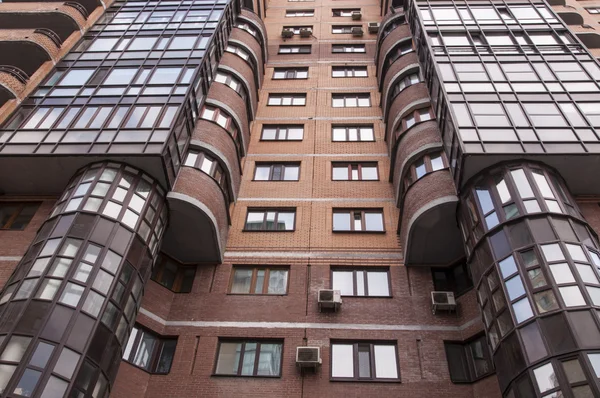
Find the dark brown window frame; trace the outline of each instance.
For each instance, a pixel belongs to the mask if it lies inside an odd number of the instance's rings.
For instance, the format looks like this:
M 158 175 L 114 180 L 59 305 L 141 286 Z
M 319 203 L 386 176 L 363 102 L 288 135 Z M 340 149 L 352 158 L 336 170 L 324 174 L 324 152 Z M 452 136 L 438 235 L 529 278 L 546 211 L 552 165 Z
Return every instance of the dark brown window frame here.
M 301 162 L 256 162 L 252 181 L 265 182 L 297 182 L 300 180 L 301 166 Z M 294 166 L 298 167 L 298 179 L 294 180 L 284 179 L 285 174 L 285 170 L 287 166 Z M 269 176 L 268 180 L 256 180 L 256 173 L 258 167 L 270 167 Z M 274 171 L 277 166 L 282 168 L 280 176 L 283 178 L 277 180 L 273 179 Z
M 362 181 L 360 182 L 369 181 L 380 181 L 380 176 L 379 169 L 377 161 L 371 162 L 341 162 L 331 161 L 332 177 L 332 181 L 344 181 L 348 182 L 355 181 Z M 375 167 L 376 171 L 377 177 L 376 179 L 362 179 L 362 167 Z M 347 169 L 347 179 L 340 180 L 333 178 L 333 168 L 342 168 L 344 165 Z M 352 179 L 352 170 L 356 165 L 358 173 L 358 179 Z
M 342 295 L 342 297 L 371 298 L 393 298 L 392 286 L 391 279 L 390 267 L 359 267 L 337 266 L 331 266 L 330 271 L 330 285 L 333 290 L 333 278 L 334 272 L 353 272 L 353 287 L 354 295 Z M 368 272 L 386 272 L 387 276 L 389 295 L 387 296 L 368 295 Z M 364 280 L 365 285 L 364 288 L 365 295 L 361 296 L 356 294 L 357 290 L 357 279 L 356 272 L 361 271 L 366 273 Z
M 332 69 L 332 78 L 365 78 L 369 77 L 368 74 L 368 67 L 364 65 L 349 65 L 337 66 L 333 65 L 331 71 Z M 357 70 L 365 71 L 367 75 L 365 76 L 353 76 Z M 345 76 L 334 76 L 334 71 L 343 71 Z
M 306 80 L 310 77 L 308 75 L 309 71 L 309 67 L 275 67 L 273 70 L 272 80 Z M 274 74 L 278 72 L 282 72 L 286 74 L 284 78 L 276 78 Z M 298 71 L 306 72 L 307 76 L 305 77 L 297 77 Z
M 430 107 L 419 108 L 414 110 L 403 116 L 399 125 L 396 132 L 397 136 L 407 130 L 423 122 L 428 121 L 435 120 L 436 117 L 433 111 Z M 428 109 L 429 113 L 430 119 L 425 120 L 421 120 L 420 111 L 424 109 Z M 412 117 L 416 121 L 410 126 L 407 127 L 407 120 Z
M 293 207 L 279 207 L 275 208 L 247 208 L 243 232 L 295 232 L 296 228 L 297 216 L 297 208 Z M 275 229 L 266 229 L 266 217 L 268 212 L 275 212 L 276 214 L 275 218 L 273 222 L 276 223 L 280 212 L 285 212 L 294 213 L 294 224 L 292 229 L 279 230 Z M 260 212 L 264 213 L 263 218 L 262 229 L 247 229 L 248 218 L 248 214 L 251 212 Z
M 227 293 L 231 295 L 268 296 L 285 296 L 289 294 L 290 276 L 290 266 L 257 266 L 233 265 L 227 292 Z M 287 271 L 287 283 L 285 289 L 285 293 L 268 293 L 268 278 L 270 271 Z M 233 284 L 236 270 L 252 270 L 252 275 L 250 289 L 250 293 L 238 293 L 232 292 Z M 266 283 L 263 284 L 263 293 L 253 293 L 256 286 L 257 272 L 264 269 L 265 273 L 264 279 Z
M 357 53 L 361 53 L 365 54 L 367 53 L 365 44 L 357 43 L 351 43 L 347 44 L 332 44 L 332 53 L 351 54 Z M 349 48 L 347 47 L 352 47 L 353 51 L 345 51 L 345 48 Z M 361 49 L 364 51 L 355 51 L 353 50 L 356 49 Z
M 18 210 L 15 211 L 8 219 L 4 225 L 0 225 L 0 231 L 20 231 L 24 230 L 35 216 L 40 207 L 42 203 L 41 201 L 0 201 L 0 209 L 4 206 L 19 206 Z M 15 229 L 11 228 L 11 227 L 24 209 L 29 206 L 36 206 L 36 208 L 30 219 L 26 222 L 23 228 Z
M 294 107 L 299 107 L 306 106 L 307 102 L 307 93 L 269 93 L 267 99 L 267 107 L 285 107 L 289 106 Z M 272 98 L 280 98 L 282 103 L 278 105 L 272 104 L 269 103 Z M 299 105 L 293 104 L 293 102 L 297 98 L 300 98 L 304 99 L 304 104 Z M 292 102 L 288 105 L 283 104 L 283 100 L 286 98 L 290 98 L 291 102 Z
M 331 129 L 332 138 L 332 142 L 346 142 L 350 143 L 361 142 L 376 142 L 375 133 L 375 129 L 373 124 L 367 125 L 338 125 L 332 124 Z M 354 141 L 349 140 L 350 136 L 349 135 L 349 130 L 354 128 L 358 129 L 357 133 L 359 139 L 361 136 L 361 128 L 370 128 L 373 132 L 373 140 L 365 140 L 361 139 Z M 346 129 L 346 140 L 342 141 L 334 140 L 334 129 Z
M 332 233 L 363 233 L 384 234 L 387 232 L 385 228 L 385 219 L 384 212 L 383 208 L 332 208 Z M 361 212 L 361 224 L 364 228 L 366 227 L 365 218 L 365 213 L 374 213 L 381 214 L 382 218 L 383 230 L 370 231 L 363 229 L 359 230 L 355 230 L 353 220 L 356 212 Z M 350 227 L 352 228 L 349 230 L 335 230 L 333 222 L 334 214 L 336 213 L 346 213 L 350 214 L 351 218 Z
M 304 125 L 302 124 L 295 125 L 289 124 L 263 124 L 261 131 L 260 141 L 274 142 L 275 141 L 294 141 L 298 142 L 303 140 L 303 138 L 299 139 L 288 139 L 289 131 L 290 128 L 302 128 L 302 132 L 303 132 L 302 136 L 304 136 Z M 277 138 L 273 139 L 267 139 L 263 138 L 264 134 L 265 127 L 272 128 L 276 129 L 275 137 L 278 137 L 281 130 L 286 130 L 286 139 L 280 139 Z
M 361 93 L 331 93 L 331 108 L 368 108 L 373 106 L 373 105 L 370 93 L 359 92 Z M 346 102 L 350 99 L 356 99 L 358 105 L 354 106 L 348 106 Z M 344 103 L 344 106 L 334 106 L 334 101 L 338 100 L 343 99 Z M 358 101 L 368 99 L 369 106 L 361 106 Z
M 331 35 L 332 34 L 352 34 L 352 29 L 355 28 L 363 28 L 362 24 L 353 24 L 351 25 L 332 25 Z M 340 30 L 337 33 L 336 30 Z
M 281 378 L 283 369 L 284 345 L 284 339 L 262 339 L 264 338 L 254 339 L 250 338 L 246 339 L 226 338 L 219 338 L 215 360 L 212 373 L 212 377 L 234 377 L 257 378 Z M 279 368 L 280 371 L 279 375 L 274 376 L 264 375 L 257 375 L 261 344 L 281 344 L 281 360 Z M 217 368 L 220 355 L 221 345 L 223 343 L 234 343 L 243 344 L 241 353 L 240 354 L 238 369 L 237 374 L 221 374 L 217 373 Z M 256 343 L 257 347 L 255 355 L 255 361 L 252 375 L 242 375 L 241 372 L 245 351 L 245 345 L 248 343 Z
M 155 265 L 150 278 L 158 284 L 175 293 L 191 293 L 193 282 L 196 275 L 196 267 L 184 266 L 163 253 Z M 161 280 L 164 275 L 166 263 L 176 264 L 177 268 L 173 282 L 170 287 Z M 182 290 L 182 286 L 186 277 L 190 277 L 185 272 L 194 271 L 191 277 L 191 283 L 189 289 Z
M 311 54 L 312 50 L 311 45 L 280 45 L 278 49 L 278 54 L 282 55 L 286 55 L 291 54 L 289 55 L 298 54 Z M 297 48 L 300 50 L 296 52 L 282 52 L 283 47 L 284 48 Z
M 159 363 L 165 342 L 170 342 L 175 341 L 176 347 L 179 339 L 175 336 L 163 336 L 155 332 L 136 323 L 135 326 L 138 330 L 137 334 L 132 345 L 131 351 L 128 358 L 121 358 L 126 362 L 135 367 L 142 370 L 147 373 L 155 375 L 169 374 L 173 364 L 174 354 L 169 367 L 169 371 L 165 372 L 156 372 L 155 370 Z M 135 364 L 133 361 L 139 348 L 139 344 L 143 334 L 148 334 L 154 337 L 158 343 L 154 345 L 150 361 L 149 370 Z M 129 340 L 126 343 L 127 346 Z
M 330 340 L 330 347 L 337 344 L 342 345 L 353 345 L 353 353 L 354 377 L 332 377 L 333 361 L 334 361 L 333 354 L 330 355 L 330 381 L 372 382 L 383 383 L 401 383 L 401 375 L 397 341 L 384 340 L 380 341 L 374 340 L 336 340 Z M 382 345 L 393 346 L 395 349 L 396 368 L 398 377 L 394 379 L 384 378 L 376 378 L 375 375 L 374 345 Z M 373 376 L 369 378 L 360 378 L 358 370 L 359 366 L 358 354 L 360 345 L 365 346 L 369 345 L 370 374 Z M 334 350 L 331 347 L 331 352 Z
M 350 17 L 352 16 L 352 12 L 356 11 L 361 12 L 361 8 L 332 8 L 331 12 L 333 17 Z M 342 15 L 342 13 L 349 13 L 349 15 Z
M 305 17 L 314 17 L 315 13 L 315 9 L 287 9 L 286 12 L 285 17 L 296 17 L 300 18 Z M 312 13 L 312 15 L 296 15 L 296 13 Z
M 404 175 L 403 182 L 404 180 L 404 187 L 405 191 L 411 186 L 419 180 L 427 175 L 431 173 L 449 168 L 449 164 L 445 154 L 442 150 L 441 152 L 430 152 L 424 155 L 417 158 L 413 161 L 411 163 Z M 441 157 L 443 165 L 441 169 L 434 170 L 432 165 L 431 158 L 437 156 Z M 416 168 L 416 164 L 422 161 L 425 167 L 425 172 L 421 177 L 417 176 Z
M 476 382 L 485 378 L 495 373 L 495 370 L 492 357 L 486 337 L 484 333 L 481 332 L 463 341 L 449 340 L 444 340 L 444 347 L 449 368 L 451 381 L 456 384 L 468 384 Z M 448 353 L 448 345 L 461 346 L 463 349 L 464 355 L 468 365 L 469 379 L 463 381 L 457 380 L 453 380 L 451 370 L 453 368 L 450 363 Z M 482 344 L 485 350 L 486 357 L 483 359 L 486 359 L 490 367 L 490 371 L 479 376 L 473 376 L 475 371 L 472 359 L 469 355 L 472 351 L 470 345 L 482 339 Z

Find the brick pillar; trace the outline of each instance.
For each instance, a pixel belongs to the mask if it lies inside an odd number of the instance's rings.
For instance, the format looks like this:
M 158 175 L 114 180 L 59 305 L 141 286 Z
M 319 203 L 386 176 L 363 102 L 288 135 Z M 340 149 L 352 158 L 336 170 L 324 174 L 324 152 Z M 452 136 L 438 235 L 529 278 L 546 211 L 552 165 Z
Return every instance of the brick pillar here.
M 543 397 L 585 397 L 600 396 L 594 377 L 600 370 L 600 355 L 591 351 L 600 349 L 600 320 L 594 306 L 600 306 L 600 253 L 596 236 L 582 216 L 562 179 L 555 172 L 541 164 L 529 163 L 501 165 L 485 171 L 471 180 L 461 194 L 459 217 L 466 241 L 470 267 L 478 292 L 478 298 L 501 389 L 505 397 L 518 398 Z
M 145 284 L 148 280 L 166 222 L 165 192 L 152 178 L 129 166 L 106 162 L 91 165 L 79 171 L 72 180 L 5 287 L 0 300 L 0 390 L 5 394 L 54 398 L 59 397 L 106 397 L 120 365 L 122 352 L 136 317 Z

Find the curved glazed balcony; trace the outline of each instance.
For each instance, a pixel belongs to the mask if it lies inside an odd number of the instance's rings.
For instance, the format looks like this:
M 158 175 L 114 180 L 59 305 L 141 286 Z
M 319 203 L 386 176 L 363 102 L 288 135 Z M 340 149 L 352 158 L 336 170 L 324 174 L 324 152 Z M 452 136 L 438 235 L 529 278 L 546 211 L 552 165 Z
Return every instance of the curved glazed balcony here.
M 257 69 L 256 80 L 258 87 L 262 86 L 264 74 L 264 64 L 266 59 L 263 54 L 263 50 L 258 40 L 245 30 L 236 27 L 233 28 L 229 39 L 229 43 L 239 46 L 250 55 L 251 63 L 252 67 Z
M 206 102 L 207 105 L 215 106 L 224 110 L 232 117 L 240 131 L 241 135 L 241 144 L 242 146 L 240 155 L 242 156 L 246 154 L 248 146 L 250 134 L 249 125 L 249 119 L 246 105 L 243 99 L 229 87 L 221 84 L 212 84 L 209 90 Z
M 256 14 L 246 9 L 242 9 L 238 19 L 252 24 L 260 36 L 259 41 L 263 51 L 263 62 L 266 63 L 268 56 L 268 40 L 266 31 L 266 27 L 264 23 L 260 17 Z
M 412 52 L 401 57 L 391 65 L 386 74 L 381 91 L 382 92 L 381 107 L 383 112 L 384 118 L 388 118 L 389 107 L 397 98 L 406 94 L 410 95 L 410 91 L 407 91 L 412 85 L 405 88 L 394 97 L 392 97 L 391 92 L 397 83 L 412 73 L 420 73 L 420 67 L 416 53 Z
M 19 69 L 11 66 L 4 65 L 0 65 L 0 107 L 2 107 L 8 100 L 18 98 L 20 97 L 20 93 L 24 91 L 27 81 L 29 77 L 26 73 Z
M 382 41 L 394 30 L 397 25 L 402 24 L 406 22 L 404 11 L 402 7 L 396 8 L 390 7 L 391 12 L 389 12 L 385 15 L 381 21 L 377 37 L 377 47 L 375 55 L 375 59 L 378 60 L 380 46 Z
M 398 44 L 403 43 L 412 43 L 412 35 L 409 27 L 407 24 L 403 24 L 398 26 L 391 32 L 387 36 L 382 42 L 378 50 L 376 61 L 377 69 L 378 84 L 380 88 L 387 72 L 390 66 L 389 63 L 390 56 Z
M 30 3 L 0 3 L 0 26 L 4 29 L 34 29 L 41 28 L 50 30 L 63 42 L 73 33 L 81 30 L 86 25 L 86 16 L 82 14 L 80 10 L 71 5 L 61 2 L 34 2 Z
M 406 88 L 394 98 L 386 111 L 388 116 L 385 120 L 386 124 L 386 136 L 388 140 L 388 144 L 391 145 L 396 141 L 392 138 L 392 132 L 397 131 L 404 118 L 410 111 L 419 107 L 422 105 L 428 105 L 430 101 L 427 89 L 425 83 L 417 83 Z
M 170 222 L 164 237 L 162 250 L 182 262 L 197 263 L 222 263 L 223 255 L 230 223 L 228 210 L 229 205 L 226 201 L 223 191 L 215 179 L 204 172 L 191 167 L 182 167 L 179 173 L 173 190 L 166 195 L 169 203 L 169 218 Z
M 448 265 L 464 257 L 463 244 L 456 220 L 456 210 L 458 202 L 453 180 L 449 170 L 445 169 L 429 172 L 410 185 L 406 192 L 401 210 L 402 215 L 399 227 L 400 238 L 404 254 L 404 262 L 406 266 L 441 266 Z
M 17 68 L 29 76 L 36 72 L 41 65 L 47 61 L 56 59 L 59 52 L 59 48 L 52 39 L 48 37 L 45 33 L 40 33 L 39 30 L 24 29 L 14 30 L 6 30 L 2 29 L 0 32 L 0 54 L 2 54 L 2 64 Z

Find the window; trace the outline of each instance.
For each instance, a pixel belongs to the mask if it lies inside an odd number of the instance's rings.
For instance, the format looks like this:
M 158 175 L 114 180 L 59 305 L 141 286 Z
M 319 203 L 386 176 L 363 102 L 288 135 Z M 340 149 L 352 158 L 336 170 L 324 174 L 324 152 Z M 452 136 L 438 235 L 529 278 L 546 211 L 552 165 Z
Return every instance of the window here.
M 308 79 L 308 67 L 299 67 L 297 68 L 274 68 L 273 78 L 274 80 L 287 79 Z
M 22 230 L 26 228 L 38 209 L 41 203 L 39 202 L 0 202 L 0 230 Z
M 226 51 L 230 53 L 234 54 L 246 61 L 249 61 L 250 57 L 249 53 L 240 47 L 234 45 L 228 44 L 226 48 Z
M 50 129 L 62 114 L 66 107 L 39 107 L 32 113 L 27 122 L 21 125 L 21 129 L 43 129 L 45 130 Z
M 301 34 L 301 30 L 308 30 L 312 33 L 313 26 L 307 25 L 303 25 L 305 26 L 283 26 L 283 29 L 287 30 L 291 30 L 295 35 L 299 35 Z
M 215 375 L 244 376 L 249 377 L 253 376 L 272 377 L 280 377 L 281 370 L 283 342 L 262 340 L 258 341 L 230 341 L 224 340 L 219 342 L 217 361 L 215 368 Z
M 295 221 L 296 209 L 270 209 L 266 210 L 248 209 L 244 231 L 294 231 L 295 227 Z
M 269 94 L 267 105 L 270 106 L 306 106 L 306 94 Z
M 533 125 L 537 127 L 555 127 L 566 126 L 566 122 L 557 106 L 552 103 L 524 103 L 523 105 Z
M 218 71 L 215 77 L 215 81 L 223 84 L 228 86 L 239 94 L 242 98 L 246 99 L 246 94 L 242 84 L 237 78 L 230 74 L 222 72 L 223 71 Z
M 340 290 L 342 296 L 359 296 L 382 297 L 391 297 L 390 289 L 389 269 L 366 268 L 360 269 L 342 269 L 334 268 L 332 271 L 332 290 Z
M 261 140 L 270 141 L 300 141 L 303 139 L 304 125 L 263 125 L 261 137 Z
M 367 68 L 366 66 L 332 66 L 332 77 L 336 78 L 339 77 L 368 77 Z
M 333 209 L 333 232 L 385 232 L 383 217 L 383 209 Z
M 403 131 L 407 129 L 420 122 L 431 120 L 433 118 L 433 114 L 430 108 L 421 108 L 410 113 L 402 119 L 400 126 L 400 130 Z
M 587 10 L 589 14 L 600 14 L 600 7 L 590 7 L 585 9 Z
M 254 181 L 299 181 L 300 163 L 291 163 L 269 164 L 257 163 L 255 168 Z
M 233 269 L 229 292 L 233 294 L 265 294 L 282 295 L 287 293 L 288 285 L 288 279 L 289 269 L 285 268 L 260 267 L 239 267 L 235 266 Z
M 314 9 L 308 9 L 304 10 L 286 10 L 286 17 L 310 17 L 314 16 Z
M 332 107 L 371 107 L 370 97 L 370 93 L 351 93 L 337 94 L 333 93 L 332 96 Z
M 467 342 L 445 342 L 445 348 L 451 380 L 455 383 L 466 383 L 473 382 L 493 372 L 493 366 L 487 343 L 485 336 L 481 335 Z
M 332 33 L 335 34 L 351 34 L 353 28 L 362 28 L 362 25 L 333 25 L 332 28 Z
M 310 54 L 311 52 L 311 46 L 309 45 L 280 45 L 278 50 L 278 54 L 294 54 L 298 53 L 303 54 Z
M 421 80 L 418 73 L 411 73 L 396 83 L 392 88 L 390 94 L 390 98 L 393 98 L 406 88 L 412 85 L 419 83 Z
M 365 53 L 366 49 L 364 44 L 333 44 L 332 47 L 332 53 Z
M 445 157 L 441 152 L 434 152 L 417 159 L 410 167 L 407 171 L 405 177 L 405 187 L 407 187 L 427 174 L 448 167 Z
M 205 105 L 202 109 L 200 113 L 200 117 L 205 120 L 211 121 L 215 123 L 223 128 L 228 131 L 235 141 L 239 153 L 241 153 L 243 145 L 241 135 L 236 124 L 231 116 L 227 113 L 221 109 L 216 107 Z
M 124 351 L 123 359 L 138 367 L 139 367 L 151 373 L 155 373 L 164 374 L 169 373 L 176 347 L 177 339 L 171 338 L 163 338 L 138 327 L 134 326 Z
M 375 141 L 374 134 L 374 130 L 372 125 L 368 126 L 332 126 L 332 140 L 335 142 L 362 141 Z
M 354 381 L 367 380 L 383 380 L 394 381 L 399 379 L 397 351 L 396 343 L 387 342 L 350 342 L 338 341 L 331 343 L 331 378 L 337 380 L 350 380 Z
M 370 163 L 350 163 L 332 162 L 332 181 L 356 181 L 379 180 L 377 164 L 376 162 Z
M 185 160 L 184 165 L 196 168 L 209 175 L 214 178 L 224 191 L 227 197 L 229 196 L 229 191 L 227 175 L 224 169 L 214 156 L 212 154 L 206 153 L 202 150 L 196 149 L 190 149 Z
M 435 291 L 449 291 L 454 292 L 457 296 L 464 293 L 473 287 L 472 280 L 466 264 L 461 262 L 457 265 L 443 268 L 431 268 L 434 288 Z
M 359 12 L 362 10 L 359 8 L 345 8 L 343 9 L 332 9 L 332 16 L 337 17 L 351 17 L 353 12 Z
M 257 36 L 257 32 L 249 23 L 238 21 L 235 25 L 236 27 L 241 29 L 244 30 L 249 33 L 253 36 L 255 37 Z
M 386 61 L 384 65 L 384 69 L 386 70 L 398 59 L 402 56 L 413 51 L 413 44 L 411 40 L 406 40 L 401 42 L 394 46 L 394 48 L 390 51 L 386 57 Z
M 187 266 L 183 266 L 163 255 L 159 260 L 155 266 L 151 277 L 154 281 L 171 290 L 177 293 L 189 293 L 192 287 L 196 271 L 196 267 Z

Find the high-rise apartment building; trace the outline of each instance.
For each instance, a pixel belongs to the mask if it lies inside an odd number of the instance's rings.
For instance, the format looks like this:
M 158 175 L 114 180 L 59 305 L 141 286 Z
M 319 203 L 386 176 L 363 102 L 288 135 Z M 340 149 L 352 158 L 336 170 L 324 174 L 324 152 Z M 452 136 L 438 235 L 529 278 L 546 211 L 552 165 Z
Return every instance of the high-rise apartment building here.
M 600 185 L 600 81 L 598 21 L 600 3 L 593 0 L 560 2 L 537 0 L 400 1 L 354 0 L 174 0 L 124 1 L 76 0 L 64 2 L 0 1 L 0 284 L 0 396 L 5 397 L 329 397 L 584 398 L 600 396 Z

